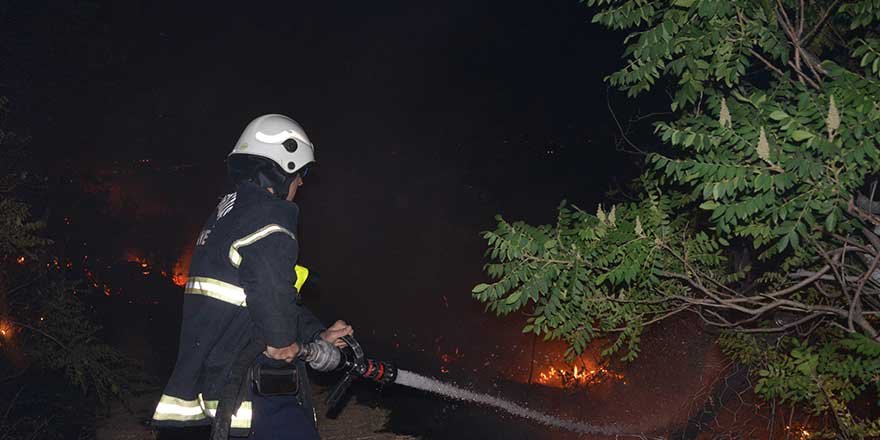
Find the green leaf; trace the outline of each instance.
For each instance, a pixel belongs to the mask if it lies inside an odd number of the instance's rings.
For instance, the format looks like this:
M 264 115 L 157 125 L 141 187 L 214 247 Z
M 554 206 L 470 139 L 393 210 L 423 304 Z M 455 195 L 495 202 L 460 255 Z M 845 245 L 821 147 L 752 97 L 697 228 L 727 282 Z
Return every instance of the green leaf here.
M 837 222 L 836 212 L 833 209 L 828 215 L 825 220 L 825 228 L 830 232 L 834 232 Z
M 788 247 L 789 243 L 789 235 L 786 235 L 781 238 L 777 244 L 777 251 L 782 252 Z
M 780 110 L 777 110 L 770 113 L 769 117 L 774 120 L 776 121 L 780 121 L 790 117 L 789 116 L 789 115 L 784 112 Z
M 706 210 L 712 210 L 716 209 L 719 205 L 716 201 L 712 200 L 708 200 L 699 205 L 699 208 Z
M 792 139 L 797 142 L 800 142 L 814 137 L 814 134 L 811 133 L 803 130 L 795 130 L 791 135 Z
M 472 293 L 478 294 L 486 290 L 489 286 L 490 285 L 483 283 L 479 283 L 481 284 L 477 284 L 472 290 Z
M 507 305 L 511 305 L 517 302 L 520 298 L 522 290 L 518 290 L 516 291 L 506 298 L 505 302 Z
M 557 243 L 556 244 L 556 240 L 550 239 L 552 240 L 547 240 L 544 244 L 544 248 L 547 249 L 551 249 L 555 247 Z

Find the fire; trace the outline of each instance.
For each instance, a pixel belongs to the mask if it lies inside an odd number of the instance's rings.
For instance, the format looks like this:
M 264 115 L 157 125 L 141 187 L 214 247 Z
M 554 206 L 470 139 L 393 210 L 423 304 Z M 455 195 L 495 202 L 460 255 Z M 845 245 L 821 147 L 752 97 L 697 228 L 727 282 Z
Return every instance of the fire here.
M 187 282 L 190 262 L 192 255 L 192 249 L 187 249 L 187 252 L 180 256 L 174 265 L 171 278 L 173 283 L 179 286 L 185 286 Z
M 812 433 L 803 427 L 795 426 L 786 426 L 785 429 L 786 431 L 790 432 L 793 437 L 798 440 L 807 440 L 812 438 Z
M 584 358 L 579 358 L 573 366 L 559 367 L 551 366 L 538 373 L 536 381 L 542 385 L 561 388 L 568 388 L 588 386 L 611 380 L 621 381 L 626 383 L 624 375 L 610 370 L 605 366 L 597 365 L 588 359 Z
M 13 326 L 9 323 L 4 321 L 0 321 L 0 336 L 1 336 L 6 339 L 10 339 L 13 336 L 14 330 Z
M 189 269 L 189 265 L 192 254 L 192 248 L 185 250 L 175 263 L 171 271 L 163 270 L 157 270 L 162 277 L 169 280 L 178 286 L 184 286 L 188 279 L 187 274 Z M 124 260 L 131 262 L 136 263 L 140 266 L 141 272 L 144 276 L 148 276 L 154 272 L 155 265 L 145 257 L 144 257 L 136 250 L 130 249 L 125 252 Z
M 26 258 L 23 256 L 19 256 L 16 260 L 16 261 L 19 265 L 23 265 L 26 261 Z
M 142 274 L 146 276 L 150 275 L 151 269 L 152 264 L 144 257 L 133 252 L 130 249 L 127 253 L 125 260 L 131 262 L 136 263 L 140 266 Z

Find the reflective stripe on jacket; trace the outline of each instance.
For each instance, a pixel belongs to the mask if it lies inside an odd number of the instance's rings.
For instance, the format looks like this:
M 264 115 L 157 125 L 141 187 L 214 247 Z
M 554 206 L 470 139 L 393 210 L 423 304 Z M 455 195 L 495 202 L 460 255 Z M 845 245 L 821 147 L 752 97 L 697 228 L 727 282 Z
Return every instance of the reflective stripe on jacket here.
M 263 189 L 251 184 L 239 186 L 237 192 L 224 197 L 208 219 L 197 240 L 190 267 L 189 278 L 184 290 L 183 312 L 177 362 L 153 416 L 153 424 L 157 426 L 183 426 L 210 425 L 232 365 L 250 342 L 256 340 L 273 347 L 285 347 L 294 342 L 311 342 L 325 328 L 307 309 L 297 304 L 297 274 L 293 269 L 297 259 L 298 248 L 295 234 L 298 211 L 297 205 L 276 198 Z M 231 420 L 231 434 L 235 436 L 247 435 L 253 416 L 249 393 Z M 302 379 L 305 384 L 305 365 L 297 361 Z

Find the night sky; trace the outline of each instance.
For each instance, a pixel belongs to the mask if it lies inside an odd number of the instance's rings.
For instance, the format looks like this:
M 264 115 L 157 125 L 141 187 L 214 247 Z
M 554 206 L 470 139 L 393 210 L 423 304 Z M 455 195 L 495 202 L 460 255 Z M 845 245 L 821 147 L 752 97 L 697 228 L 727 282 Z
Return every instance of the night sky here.
M 436 351 L 462 347 L 467 362 L 478 365 L 501 344 L 509 349 L 520 342 L 521 316 L 503 320 L 489 315 L 469 296 L 472 285 L 482 281 L 485 245 L 478 232 L 494 227 L 494 214 L 536 222 L 552 222 L 555 208 L 564 197 L 591 211 L 609 187 L 631 176 L 633 158 L 614 149 L 617 130 L 606 106 L 607 89 L 602 79 L 620 65 L 620 36 L 589 23 L 590 10 L 576 1 L 334 2 L 61 2 L 26 0 L 2 5 L 0 92 L 11 100 L 7 126 L 30 137 L 30 150 L 53 182 L 69 182 L 98 173 L 129 170 L 129 176 L 105 183 L 127 200 L 129 230 L 108 234 L 106 225 L 123 220 L 114 218 L 76 218 L 73 226 L 120 256 L 129 248 L 159 247 L 178 253 L 190 244 L 226 186 L 224 160 L 246 123 L 262 113 L 282 113 L 299 120 L 316 146 L 318 163 L 301 192 L 301 260 L 321 276 L 308 301 L 326 320 L 342 317 L 353 323 L 372 351 L 436 370 Z M 143 160 L 174 173 L 144 171 L 131 165 Z M 621 96 L 611 95 L 624 117 L 632 113 Z
M 193 2 L 62 2 L 18 1 L 4 10 L 4 85 L 18 115 L 37 144 L 91 158 L 167 158 L 197 162 L 225 156 L 244 124 L 256 115 L 268 112 L 288 113 L 305 125 L 319 149 L 321 162 L 337 164 L 343 158 L 373 161 L 362 165 L 377 166 L 391 154 L 443 155 L 457 149 L 487 149 L 482 144 L 508 140 L 527 140 L 536 145 L 565 141 L 571 147 L 583 147 L 588 140 L 598 140 L 610 121 L 604 107 L 605 86 L 601 81 L 617 64 L 619 37 L 588 23 L 589 10 L 577 2 L 266 2 L 258 6 Z

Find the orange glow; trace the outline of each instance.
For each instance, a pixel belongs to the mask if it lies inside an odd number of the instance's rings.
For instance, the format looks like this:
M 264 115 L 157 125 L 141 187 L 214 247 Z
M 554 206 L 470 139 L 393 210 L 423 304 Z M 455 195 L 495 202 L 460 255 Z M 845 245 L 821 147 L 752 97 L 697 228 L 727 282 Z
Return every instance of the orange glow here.
M 812 433 L 803 427 L 797 426 L 786 426 L 785 429 L 786 431 L 790 432 L 793 437 L 798 440 L 807 440 L 812 438 Z
M 17 263 L 21 265 L 22 265 L 25 263 L 26 259 L 24 256 L 19 256 L 16 260 Z
M 127 259 L 128 261 L 138 263 L 142 270 L 142 273 L 145 277 L 151 273 L 150 267 L 151 265 L 147 259 L 138 255 L 133 254 L 129 250 L 129 256 Z
M 550 366 L 541 371 L 537 375 L 537 382 L 543 385 L 558 388 L 566 388 L 579 387 L 593 385 L 611 380 L 614 381 L 621 381 L 626 383 L 624 375 L 610 370 L 606 366 L 598 365 L 592 360 L 583 356 L 575 360 L 572 365 L 556 366 Z
M 1 336 L 6 339 L 11 339 L 14 333 L 14 329 L 11 324 L 8 323 L 4 321 L 0 321 L 0 336 Z
M 172 276 L 171 278 L 174 284 L 178 286 L 185 286 L 188 279 L 188 275 L 190 263 L 192 257 L 193 247 L 187 247 L 178 259 L 175 264 L 172 271 Z
M 175 263 L 171 271 L 161 270 L 161 267 L 157 267 L 145 257 L 141 255 L 140 251 L 136 249 L 130 249 L 125 252 L 124 259 L 130 262 L 136 263 L 140 266 L 141 272 L 144 276 L 150 275 L 154 269 L 164 278 L 169 280 L 178 286 L 183 286 L 186 284 L 190 261 L 192 254 L 192 248 L 187 248 L 178 259 Z

